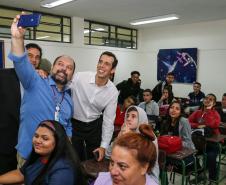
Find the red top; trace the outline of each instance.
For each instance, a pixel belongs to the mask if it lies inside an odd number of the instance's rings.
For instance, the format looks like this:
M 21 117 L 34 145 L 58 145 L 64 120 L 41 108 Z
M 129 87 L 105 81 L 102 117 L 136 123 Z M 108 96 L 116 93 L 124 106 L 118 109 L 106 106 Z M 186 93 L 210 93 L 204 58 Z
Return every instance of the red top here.
M 211 128 L 213 128 L 214 134 L 220 134 L 219 127 L 220 121 L 220 117 L 217 111 L 213 109 L 209 109 L 211 110 L 202 111 L 204 110 L 198 110 L 194 112 L 190 115 L 188 119 L 190 124 L 192 128 L 197 128 L 199 124 L 200 125 L 205 125 Z M 198 123 L 200 122 L 200 119 L 202 119 L 202 123 Z
M 124 122 L 125 114 L 126 110 L 121 111 L 120 105 L 117 105 L 116 111 L 116 115 L 114 125 L 118 125 L 121 126 Z

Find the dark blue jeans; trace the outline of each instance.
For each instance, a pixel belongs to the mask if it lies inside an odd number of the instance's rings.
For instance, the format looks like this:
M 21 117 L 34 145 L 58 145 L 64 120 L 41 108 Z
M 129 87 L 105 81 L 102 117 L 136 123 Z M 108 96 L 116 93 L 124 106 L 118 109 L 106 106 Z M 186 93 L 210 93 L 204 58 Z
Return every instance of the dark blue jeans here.
M 216 163 L 217 156 L 219 153 L 219 148 L 217 144 L 218 143 L 212 143 L 208 142 L 206 147 L 207 159 L 207 168 L 209 172 L 209 179 L 212 180 L 216 180 L 217 176 L 217 161 Z

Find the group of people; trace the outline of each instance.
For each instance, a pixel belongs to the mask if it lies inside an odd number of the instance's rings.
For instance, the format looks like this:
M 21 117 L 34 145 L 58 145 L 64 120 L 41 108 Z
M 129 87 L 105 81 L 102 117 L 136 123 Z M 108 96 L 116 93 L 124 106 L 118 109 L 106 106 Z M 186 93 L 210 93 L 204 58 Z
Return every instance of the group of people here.
M 94 184 L 98 185 L 111 184 L 134 185 L 138 184 L 147 185 L 159 184 L 158 147 L 157 138 L 153 130 L 159 130 L 160 135 L 172 135 L 181 137 L 183 147 L 195 149 L 192 139 L 192 129 L 211 128 L 214 134 L 220 134 L 218 127 L 221 121 L 226 121 L 226 94 L 223 95 L 222 107 L 215 110 L 216 98 L 214 94 L 205 95 L 201 90 L 201 85 L 198 81 L 193 84 L 194 91 L 188 95 L 186 112 L 189 114 L 188 118 L 184 118 L 184 106 L 174 98 L 172 86 L 175 77 L 172 72 L 167 74 L 165 80 L 157 84 L 153 89 L 141 89 L 140 73 L 136 71 L 131 72 L 131 77 L 115 86 L 110 78 L 115 72 L 118 61 L 113 53 L 106 51 L 101 54 L 98 61 L 96 72 L 75 72 L 76 64 L 73 58 L 66 55 L 58 56 L 53 63 L 51 70 L 47 72 L 39 67 L 42 51 L 40 47 L 34 44 L 24 48 L 24 41 L 25 29 L 17 26 L 20 14 L 13 21 L 11 28 L 11 51 L 8 57 L 13 61 L 14 67 L 21 84 L 22 98 L 21 96 L 20 123 L 18 137 L 18 142 L 16 146 L 17 151 L 18 169 L 9 172 L 0 176 L 0 184 L 20 183 L 31 184 L 44 184 L 53 185 L 61 184 L 74 185 L 87 184 L 86 175 L 81 165 L 81 161 L 93 158 L 94 153 L 98 153 L 97 162 L 106 158 L 110 159 L 109 172 L 105 173 L 100 173 Z M 207 143 L 206 151 L 207 155 L 207 164 L 209 172 L 209 179 L 214 181 L 217 177 L 216 159 L 219 151 L 218 146 L 212 143 Z M 114 125 L 121 127 L 119 134 L 113 139 Z
M 16 73 L 20 81 L 23 92 L 20 111 L 20 121 L 17 147 L 18 169 L 9 172 L 0 176 L 0 184 L 20 183 L 31 184 L 77 184 L 86 184 L 86 175 L 82 169 L 80 161 L 93 158 L 93 152 L 98 152 L 99 156 L 97 160 L 101 161 L 105 156 L 106 149 L 108 148 L 113 134 L 115 115 L 117 105 L 118 93 L 117 89 L 109 79 L 112 74 L 114 74 L 118 61 L 116 57 L 113 53 L 107 51 L 102 53 L 99 59 L 96 72 L 81 72 L 75 73 L 76 65 L 74 59 L 66 55 L 59 56 L 55 60 L 49 75 L 41 70 L 36 70 L 42 53 L 38 48 L 30 49 L 34 51 L 25 50 L 24 45 L 24 41 L 25 29 L 17 26 L 20 15 L 14 18 L 11 28 L 11 51 L 8 56 L 13 62 Z M 123 185 L 130 181 L 134 185 L 142 180 L 142 184 L 153 184 L 154 180 L 148 175 L 151 170 L 155 165 L 157 156 L 156 138 L 151 128 L 146 121 L 146 125 L 140 128 L 139 132 L 135 133 L 128 131 L 118 138 L 114 143 L 110 160 L 110 174 L 108 179 L 114 183 L 122 182 Z M 118 150 L 127 152 L 126 157 L 131 156 L 127 162 L 122 159 L 121 156 L 117 156 Z M 129 175 L 125 180 L 124 175 L 127 176 L 129 171 L 134 171 L 134 167 L 138 173 L 132 180 Z M 140 149 L 140 146 L 144 146 L 148 153 L 144 154 Z M 32 52 L 38 55 L 33 57 Z M 32 62 L 32 58 L 37 61 Z M 128 138 L 131 142 L 127 142 Z M 121 170 L 120 174 L 117 170 Z
M 215 95 L 211 93 L 206 95 L 201 91 L 201 83 L 197 82 L 193 82 L 193 92 L 189 93 L 187 98 L 183 101 L 176 99 L 173 94 L 172 83 L 174 80 L 174 74 L 171 72 L 166 75 L 165 81 L 161 81 L 154 87 L 152 91 L 148 89 L 143 90 L 143 101 L 138 104 L 147 114 L 149 123 L 154 124 L 156 130 L 158 130 L 160 135 L 172 135 L 181 137 L 183 147 L 194 149 L 196 148 L 192 140 L 192 133 L 197 129 L 202 129 L 203 134 L 209 132 L 213 135 L 220 134 L 219 127 L 220 122 L 225 122 L 226 112 L 226 94 L 223 94 L 222 101 L 222 106 L 216 107 L 217 100 Z M 210 183 L 217 181 L 217 157 L 219 153 L 219 149 L 216 143 L 207 142 L 206 148 L 207 160 L 207 167 L 209 174 Z M 133 96 L 137 97 L 137 94 L 134 94 L 132 90 L 128 93 L 129 89 L 127 86 L 127 93 L 129 97 Z M 198 175 L 198 181 L 203 179 L 204 175 L 202 171 Z M 162 110 L 166 107 L 166 110 L 163 114 Z M 123 89 L 121 89 L 120 94 L 123 94 Z M 190 162 L 195 159 L 190 158 L 189 161 Z M 202 167 L 201 166 L 198 162 L 198 167 Z M 116 117 L 118 116 L 116 113 Z

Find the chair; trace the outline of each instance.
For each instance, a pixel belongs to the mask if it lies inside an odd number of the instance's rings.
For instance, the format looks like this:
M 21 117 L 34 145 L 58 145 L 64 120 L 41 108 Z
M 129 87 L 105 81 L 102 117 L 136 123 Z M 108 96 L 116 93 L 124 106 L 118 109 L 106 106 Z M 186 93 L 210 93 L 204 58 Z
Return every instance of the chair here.
M 175 173 L 182 175 L 182 185 L 187 184 L 188 184 L 191 175 L 195 175 L 195 181 L 197 178 L 197 171 L 196 158 L 195 156 L 196 150 L 188 148 L 182 148 L 181 150 L 171 154 L 167 154 L 167 159 L 166 157 L 167 162 L 171 167 L 170 179 L 174 185 L 175 177 Z
M 197 132 L 193 132 L 192 135 L 192 140 L 194 144 L 197 151 L 196 155 L 195 156 L 198 162 L 197 163 L 198 166 L 197 171 L 198 174 L 202 172 L 204 172 L 205 175 L 206 173 L 206 165 L 207 155 L 205 151 L 206 151 L 206 143 L 207 145 L 206 139 L 198 130 Z M 202 161 L 202 167 L 200 164 L 200 158 Z M 206 179 L 206 177 L 204 181 L 205 183 Z

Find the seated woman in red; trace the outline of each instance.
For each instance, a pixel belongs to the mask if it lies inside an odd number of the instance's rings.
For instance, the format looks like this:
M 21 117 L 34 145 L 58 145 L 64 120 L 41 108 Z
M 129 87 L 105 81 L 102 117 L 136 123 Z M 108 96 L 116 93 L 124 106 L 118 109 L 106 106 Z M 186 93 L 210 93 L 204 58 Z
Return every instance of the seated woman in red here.
M 213 94 L 209 94 L 204 98 L 202 108 L 194 112 L 190 115 L 188 119 L 193 129 L 202 128 L 209 128 L 204 130 L 208 130 L 212 132 L 212 134 L 220 134 L 219 130 L 220 118 L 219 114 L 218 113 L 214 108 L 216 104 L 216 96 Z M 216 178 L 217 172 L 216 159 L 219 152 L 218 144 L 214 143 L 207 143 L 206 149 L 207 157 L 207 164 L 209 172 L 209 179 L 215 181 L 217 177 Z

